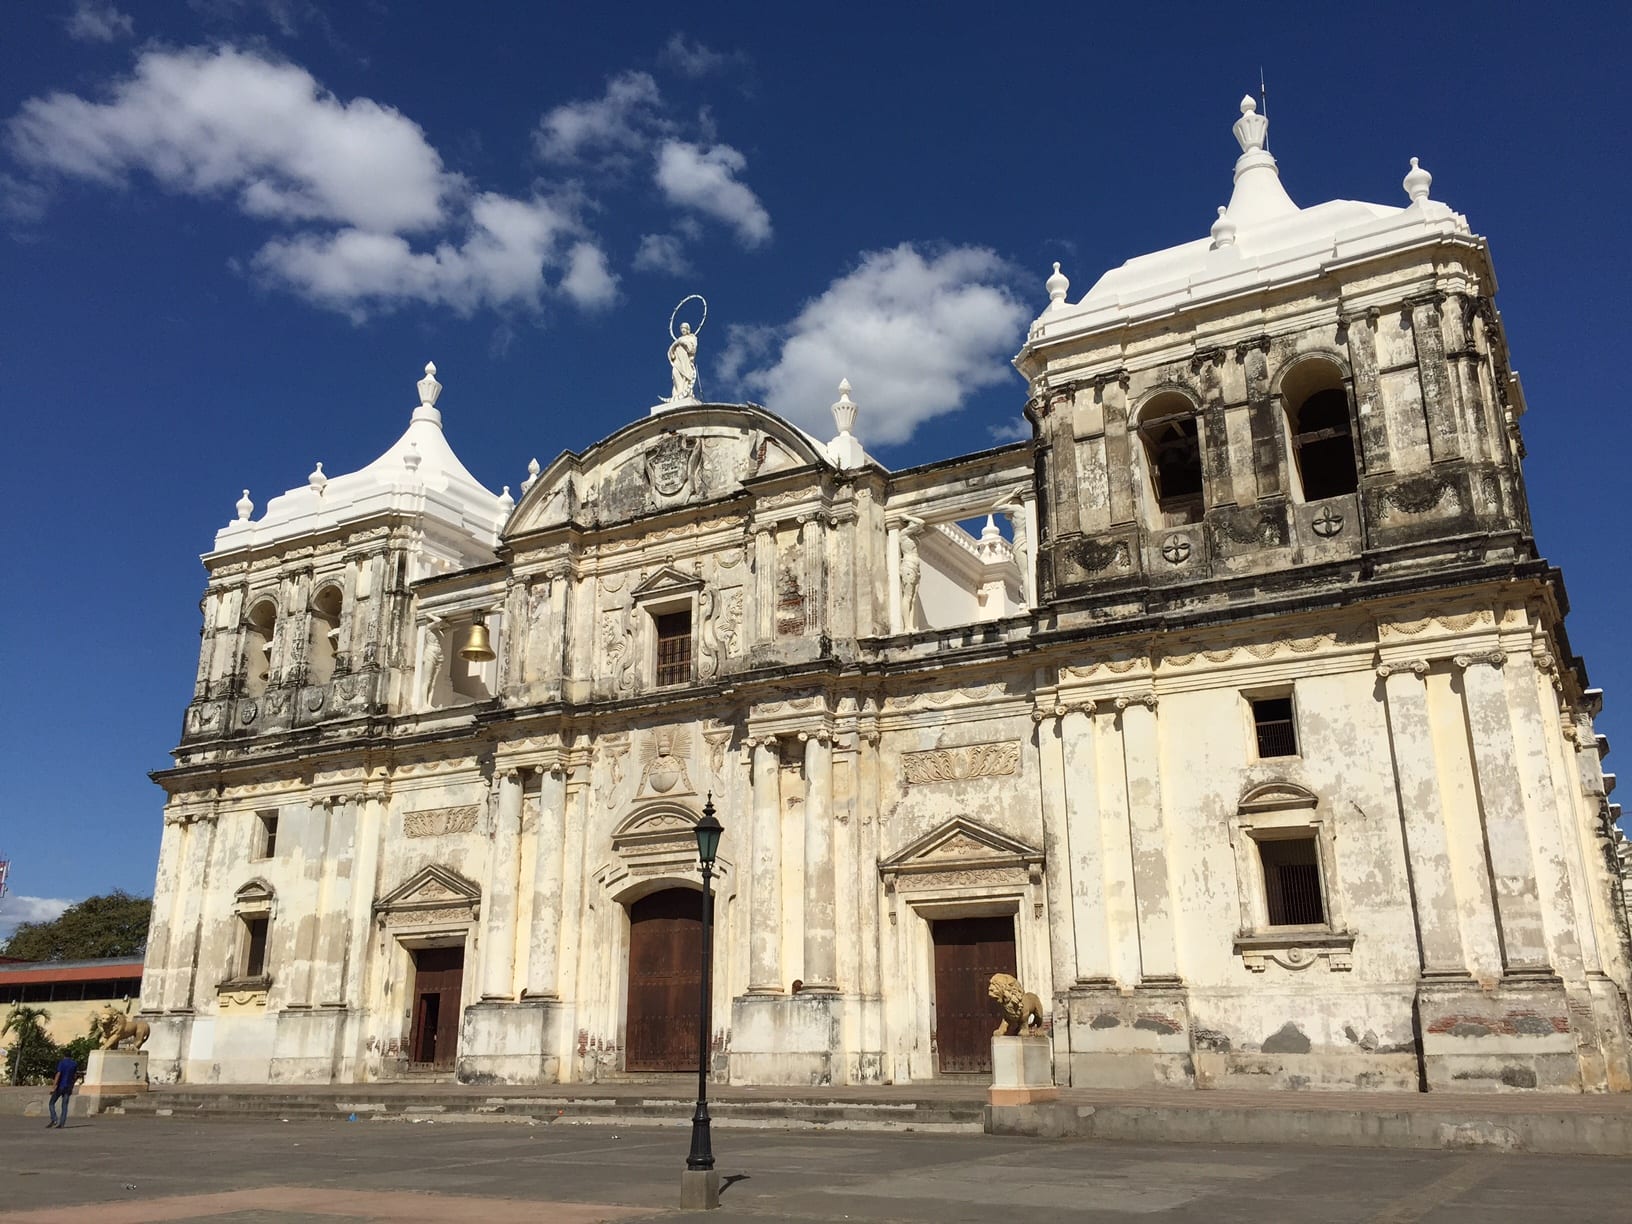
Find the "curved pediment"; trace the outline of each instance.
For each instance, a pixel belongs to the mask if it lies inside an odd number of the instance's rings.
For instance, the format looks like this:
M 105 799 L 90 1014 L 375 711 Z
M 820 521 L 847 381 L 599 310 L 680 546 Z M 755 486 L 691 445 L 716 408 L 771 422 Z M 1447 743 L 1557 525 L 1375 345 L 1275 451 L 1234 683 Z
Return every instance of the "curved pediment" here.
M 767 411 L 755 405 L 699 405 L 666 411 L 636 422 L 600 441 L 581 454 L 565 452 L 541 472 L 515 509 L 503 534 L 507 539 L 570 523 L 588 527 L 610 525 L 681 506 L 731 497 L 757 476 L 808 466 L 831 466 L 821 443 Z
M 1242 797 L 1238 805 L 1238 811 L 1249 812 L 1295 808 L 1314 808 L 1320 803 L 1318 796 L 1298 784 L 1286 781 L 1273 781 L 1252 787 Z

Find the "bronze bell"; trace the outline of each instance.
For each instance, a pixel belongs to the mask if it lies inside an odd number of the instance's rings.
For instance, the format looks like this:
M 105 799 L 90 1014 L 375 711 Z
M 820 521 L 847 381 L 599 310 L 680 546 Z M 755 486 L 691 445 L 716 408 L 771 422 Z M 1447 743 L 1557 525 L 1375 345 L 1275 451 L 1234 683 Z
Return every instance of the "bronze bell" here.
M 483 622 L 479 621 L 472 625 L 465 643 L 459 652 L 462 659 L 474 662 L 485 662 L 494 660 L 497 656 L 491 647 L 487 625 Z

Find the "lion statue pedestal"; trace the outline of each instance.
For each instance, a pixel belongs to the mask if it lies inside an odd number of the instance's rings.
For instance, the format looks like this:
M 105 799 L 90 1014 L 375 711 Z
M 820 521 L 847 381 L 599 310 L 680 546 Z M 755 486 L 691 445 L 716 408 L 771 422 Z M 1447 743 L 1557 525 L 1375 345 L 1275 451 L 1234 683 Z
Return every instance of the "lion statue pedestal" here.
M 1059 1094 L 1053 1078 L 1051 1038 L 1043 1032 L 1043 1011 L 1037 995 L 1024 991 L 1012 975 L 998 974 L 991 977 L 988 994 L 1002 1007 L 1003 1019 L 992 1036 L 993 1083 L 988 1094 L 989 1105 L 998 1106 L 1024 1105 L 1055 1099 Z
M 83 1096 L 87 1113 L 97 1113 L 108 1104 L 117 1104 L 110 1098 L 121 1098 L 148 1092 L 148 1055 L 145 1051 L 122 1049 L 99 1049 L 89 1052 L 82 1090 L 75 1095 Z

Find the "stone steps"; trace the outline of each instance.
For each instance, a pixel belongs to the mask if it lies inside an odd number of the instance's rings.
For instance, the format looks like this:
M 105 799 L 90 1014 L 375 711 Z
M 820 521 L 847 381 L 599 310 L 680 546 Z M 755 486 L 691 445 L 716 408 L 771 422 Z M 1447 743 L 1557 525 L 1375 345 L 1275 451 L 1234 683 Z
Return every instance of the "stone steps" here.
M 313 1119 L 424 1122 L 514 1122 L 664 1126 L 689 1126 L 695 1101 L 675 1096 L 456 1096 L 429 1093 L 349 1094 L 160 1091 L 124 1098 L 119 1107 L 128 1115 L 181 1117 Z M 976 1102 L 912 1101 L 875 1102 L 787 1097 L 773 1100 L 710 1100 L 712 1125 L 727 1128 L 767 1128 L 980 1133 L 984 1126 L 984 1107 Z

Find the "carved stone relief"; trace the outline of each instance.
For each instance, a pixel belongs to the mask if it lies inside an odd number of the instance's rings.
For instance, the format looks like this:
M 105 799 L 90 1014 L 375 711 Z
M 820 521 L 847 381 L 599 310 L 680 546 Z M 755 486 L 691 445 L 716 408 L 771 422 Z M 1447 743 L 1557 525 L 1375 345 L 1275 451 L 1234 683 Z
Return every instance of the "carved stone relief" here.
M 471 832 L 476 828 L 480 812 L 479 804 L 423 810 L 406 813 L 404 819 L 404 836 L 412 838 L 430 837 Z
M 683 731 L 663 729 L 653 733 L 642 745 L 641 756 L 643 765 L 641 779 L 636 791 L 637 796 L 642 793 L 668 795 L 694 793 L 687 766 L 691 748 L 690 736 Z
M 1010 775 L 1018 772 L 1021 750 L 1019 741 L 999 742 L 903 754 L 903 768 L 908 785 L 916 785 Z

